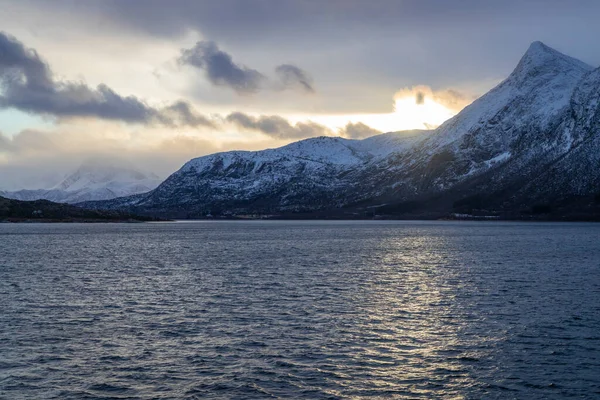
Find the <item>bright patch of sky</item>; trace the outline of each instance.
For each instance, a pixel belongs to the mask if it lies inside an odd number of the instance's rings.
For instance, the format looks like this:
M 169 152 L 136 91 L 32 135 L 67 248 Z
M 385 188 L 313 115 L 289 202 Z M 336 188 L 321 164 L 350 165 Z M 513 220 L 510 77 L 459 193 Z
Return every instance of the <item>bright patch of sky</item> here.
M 35 129 L 44 130 L 51 129 L 56 125 L 50 119 L 25 113 L 17 110 L 9 109 L 5 110 L 0 110 L 0 132 L 7 136 L 12 136 L 24 130 L 31 129 Z

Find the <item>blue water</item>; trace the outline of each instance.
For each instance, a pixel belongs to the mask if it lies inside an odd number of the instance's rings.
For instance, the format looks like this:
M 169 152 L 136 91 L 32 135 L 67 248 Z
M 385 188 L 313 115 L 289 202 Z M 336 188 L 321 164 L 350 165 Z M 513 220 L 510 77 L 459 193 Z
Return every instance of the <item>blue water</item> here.
M 600 224 L 575 224 L 472 222 L 213 222 L 140 224 L 0 224 L 0 399 L 41 399 L 310 398 L 496 398 L 501 399 L 600 398 Z

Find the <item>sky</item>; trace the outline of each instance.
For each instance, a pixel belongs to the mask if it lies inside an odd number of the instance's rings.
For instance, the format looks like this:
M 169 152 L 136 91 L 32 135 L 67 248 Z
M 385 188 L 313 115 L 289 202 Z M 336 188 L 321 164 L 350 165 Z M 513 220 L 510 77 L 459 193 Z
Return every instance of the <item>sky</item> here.
M 517 0 L 494 1 L 464 0 L 452 2 L 441 0 L 127 0 L 22 0 L 0 1 L 0 189 L 49 187 L 87 158 L 102 156 L 127 159 L 139 168 L 166 177 L 191 158 L 231 149 L 254 150 L 275 147 L 308 137 L 331 135 L 359 139 L 383 132 L 435 128 L 508 76 L 531 42 L 539 40 L 560 51 L 599 67 L 600 3 L 596 0 Z

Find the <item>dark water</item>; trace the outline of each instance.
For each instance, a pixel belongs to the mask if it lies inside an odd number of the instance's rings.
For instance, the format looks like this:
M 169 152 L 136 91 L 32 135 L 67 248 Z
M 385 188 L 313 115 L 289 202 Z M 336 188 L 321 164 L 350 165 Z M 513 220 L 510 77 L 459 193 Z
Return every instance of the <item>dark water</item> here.
M 201 223 L 80 225 L 76 224 L 0 224 L 0 399 L 198 398 L 473 398 L 525 399 L 600 398 L 600 225 L 574 224 L 355 222 L 209 222 Z

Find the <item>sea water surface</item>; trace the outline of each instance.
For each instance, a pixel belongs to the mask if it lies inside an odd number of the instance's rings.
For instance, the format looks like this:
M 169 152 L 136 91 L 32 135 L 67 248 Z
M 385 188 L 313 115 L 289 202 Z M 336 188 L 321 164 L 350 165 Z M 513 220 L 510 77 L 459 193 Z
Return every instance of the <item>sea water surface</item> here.
M 0 224 L 0 399 L 74 399 L 287 398 L 300 399 L 383 398 L 532 399 L 600 398 L 600 224 L 467 222 L 313 222 L 259 221 L 127 224 Z

